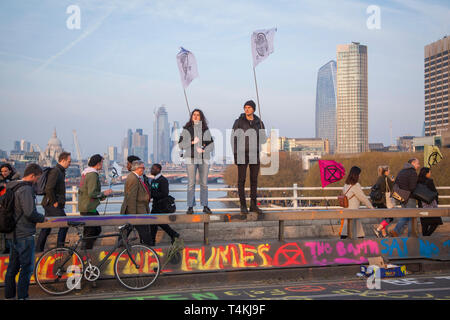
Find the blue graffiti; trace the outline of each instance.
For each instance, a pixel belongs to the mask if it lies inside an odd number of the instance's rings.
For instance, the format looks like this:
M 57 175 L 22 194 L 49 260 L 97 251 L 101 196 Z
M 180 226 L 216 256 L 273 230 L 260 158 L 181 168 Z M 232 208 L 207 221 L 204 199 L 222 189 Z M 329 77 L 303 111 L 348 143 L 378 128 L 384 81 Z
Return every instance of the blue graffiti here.
M 425 257 L 430 258 L 435 255 L 439 255 L 440 251 L 438 247 L 433 243 L 428 242 L 430 241 L 419 239 L 420 249 L 420 255 Z
M 408 253 L 407 244 L 408 238 L 400 238 L 400 239 L 403 244 L 402 247 L 399 243 L 396 238 L 392 238 L 391 244 L 389 244 L 389 240 L 391 240 L 391 239 L 382 239 L 380 243 L 381 245 L 385 247 L 385 248 L 381 250 L 382 255 L 383 254 L 387 254 L 389 256 L 393 256 L 394 250 L 397 250 L 397 256 L 403 258 L 408 257 Z

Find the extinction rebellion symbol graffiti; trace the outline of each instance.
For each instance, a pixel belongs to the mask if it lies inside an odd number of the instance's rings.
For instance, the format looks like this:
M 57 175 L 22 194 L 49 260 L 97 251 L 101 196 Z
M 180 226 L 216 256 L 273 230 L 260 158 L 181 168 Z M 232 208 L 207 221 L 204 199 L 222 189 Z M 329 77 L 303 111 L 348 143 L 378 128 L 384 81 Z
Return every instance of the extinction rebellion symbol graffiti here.
M 343 178 L 345 174 L 340 168 L 335 165 L 329 165 L 324 168 L 324 178 L 327 182 L 332 183 L 336 182 Z
M 429 155 L 428 159 L 428 163 L 429 167 L 430 167 L 436 164 L 441 160 L 442 160 L 442 156 L 437 152 L 433 152 Z

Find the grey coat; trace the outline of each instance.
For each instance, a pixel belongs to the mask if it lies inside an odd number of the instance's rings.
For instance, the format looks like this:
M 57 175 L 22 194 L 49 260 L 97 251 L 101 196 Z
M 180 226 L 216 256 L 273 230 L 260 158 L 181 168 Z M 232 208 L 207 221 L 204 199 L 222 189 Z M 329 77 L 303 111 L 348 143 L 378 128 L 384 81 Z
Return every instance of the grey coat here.
M 36 231 L 36 223 L 44 222 L 44 215 L 39 213 L 36 208 L 36 196 L 33 188 L 31 183 L 27 182 L 25 184 L 17 189 L 15 193 L 15 212 L 14 216 L 16 220 L 20 217 L 16 225 L 15 235 L 17 239 L 24 238 L 35 235 Z M 24 181 L 13 181 L 8 183 L 6 187 L 11 188 L 18 184 Z M 6 235 L 6 239 L 14 239 L 14 233 L 10 233 Z

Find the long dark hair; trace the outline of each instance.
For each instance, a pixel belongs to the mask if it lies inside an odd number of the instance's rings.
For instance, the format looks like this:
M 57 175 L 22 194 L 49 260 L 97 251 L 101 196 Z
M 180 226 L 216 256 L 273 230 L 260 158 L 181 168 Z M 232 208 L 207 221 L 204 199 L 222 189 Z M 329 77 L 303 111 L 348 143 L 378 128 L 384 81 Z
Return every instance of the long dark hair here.
M 350 170 L 350 171 L 345 182 L 346 184 L 353 185 L 357 183 L 358 183 L 360 172 L 361 174 L 361 169 L 358 167 L 357 166 L 353 166 Z
M 418 183 L 425 183 L 428 178 L 425 176 L 430 172 L 430 168 L 424 167 L 423 166 L 420 170 L 418 177 Z
M 199 112 L 200 116 L 200 120 L 202 124 L 202 130 L 204 131 L 208 129 L 208 123 L 206 117 L 205 117 L 203 112 L 199 109 L 195 109 L 191 112 L 189 121 L 185 124 L 183 128 L 186 129 L 193 126 L 194 124 L 194 123 L 192 119 L 194 112 Z

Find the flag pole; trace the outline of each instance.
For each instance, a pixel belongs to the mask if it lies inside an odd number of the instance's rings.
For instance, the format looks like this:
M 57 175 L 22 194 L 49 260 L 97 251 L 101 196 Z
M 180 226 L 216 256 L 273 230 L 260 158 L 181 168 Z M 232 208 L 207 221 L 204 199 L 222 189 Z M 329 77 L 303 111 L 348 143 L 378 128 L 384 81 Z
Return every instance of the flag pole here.
M 259 100 L 259 96 L 257 83 L 255 67 L 253 67 L 254 78 L 256 91 L 258 107 L 259 115 L 260 120 L 261 118 L 261 109 Z
M 185 89 L 183 89 L 186 103 L 188 109 L 189 115 L 189 117 L 191 113 L 190 110 L 188 101 Z

